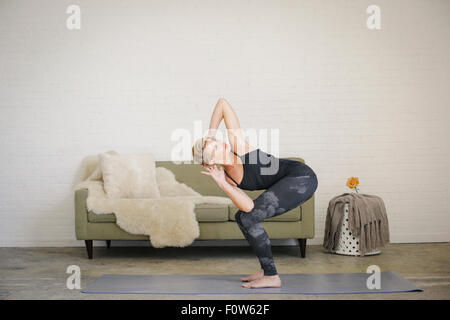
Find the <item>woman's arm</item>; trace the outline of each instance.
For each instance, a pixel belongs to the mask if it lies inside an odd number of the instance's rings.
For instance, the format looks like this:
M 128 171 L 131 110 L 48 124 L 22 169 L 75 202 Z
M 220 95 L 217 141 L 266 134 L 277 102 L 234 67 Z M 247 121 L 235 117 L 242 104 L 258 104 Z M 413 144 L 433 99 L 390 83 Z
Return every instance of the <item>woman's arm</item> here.
M 221 188 L 228 196 L 233 202 L 239 210 L 246 212 L 251 212 L 254 207 L 254 203 L 253 201 L 247 194 L 237 187 L 232 185 L 225 181 L 226 182 L 218 186 L 222 187 Z
M 211 176 L 215 180 L 218 185 L 228 196 L 233 202 L 239 210 L 246 212 L 250 212 L 254 206 L 254 202 L 247 194 L 237 187 L 230 184 L 225 180 L 225 176 L 223 166 L 219 170 L 215 165 L 210 167 L 205 167 L 207 171 L 202 171 L 200 172 Z
M 218 128 L 223 118 L 223 102 L 219 99 L 213 111 L 210 122 L 207 136 L 210 137 L 215 138 L 217 131 Z
M 219 98 L 213 111 L 210 122 L 209 127 L 208 136 L 215 137 L 218 127 L 223 119 L 227 128 L 227 132 L 229 139 L 231 148 L 236 151 L 237 145 L 243 143 L 245 140 L 238 118 L 235 112 L 227 100 L 223 98 Z
M 228 139 L 230 144 L 230 148 L 239 154 L 244 154 L 257 148 L 250 145 L 246 140 L 238 118 L 234 110 L 225 98 L 220 98 L 218 103 L 222 104 L 222 116 L 224 120 L 227 130 Z

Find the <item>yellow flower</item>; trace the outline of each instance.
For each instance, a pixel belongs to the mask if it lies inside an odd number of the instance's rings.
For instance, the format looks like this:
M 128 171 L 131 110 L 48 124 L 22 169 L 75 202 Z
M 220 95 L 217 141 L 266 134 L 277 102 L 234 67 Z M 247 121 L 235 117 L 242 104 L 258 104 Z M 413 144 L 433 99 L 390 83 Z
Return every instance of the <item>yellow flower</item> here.
M 347 180 L 347 184 L 346 185 L 351 189 L 353 189 L 359 185 L 359 181 L 358 177 L 351 177 Z

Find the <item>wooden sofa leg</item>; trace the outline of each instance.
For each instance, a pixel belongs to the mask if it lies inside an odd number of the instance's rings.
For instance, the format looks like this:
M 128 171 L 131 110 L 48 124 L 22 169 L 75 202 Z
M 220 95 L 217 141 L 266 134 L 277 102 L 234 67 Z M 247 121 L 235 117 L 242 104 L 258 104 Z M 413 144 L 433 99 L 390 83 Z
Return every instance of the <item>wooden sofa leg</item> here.
M 89 259 L 93 259 L 93 240 L 85 240 L 86 250 L 87 248 L 88 257 Z
M 299 243 L 301 258 L 305 258 L 306 250 L 306 243 L 307 239 L 298 239 Z
M 106 240 L 107 248 L 109 249 L 111 246 L 111 240 Z

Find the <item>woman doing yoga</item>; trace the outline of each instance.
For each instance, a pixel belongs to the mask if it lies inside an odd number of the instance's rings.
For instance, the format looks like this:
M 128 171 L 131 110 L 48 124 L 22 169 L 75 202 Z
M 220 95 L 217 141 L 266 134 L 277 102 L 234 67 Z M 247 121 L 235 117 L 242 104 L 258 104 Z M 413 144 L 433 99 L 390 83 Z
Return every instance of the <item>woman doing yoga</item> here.
M 264 219 L 280 215 L 304 203 L 312 197 L 318 186 L 318 182 L 315 172 L 308 166 L 302 162 L 286 159 L 278 158 L 255 147 L 248 144 L 242 132 L 237 116 L 228 102 L 224 99 L 219 99 L 212 115 L 208 136 L 197 140 L 194 145 L 192 150 L 195 161 L 202 164 L 207 170 L 200 172 L 211 176 L 239 209 L 235 215 L 237 224 L 258 258 L 261 268 L 258 272 L 242 279 L 242 286 L 248 288 L 281 287 L 281 280 L 277 272 L 272 254 L 270 240 L 261 223 Z M 223 118 L 227 128 L 230 145 L 215 139 L 215 132 Z M 264 190 L 256 199 L 252 200 L 243 190 Z M 216 164 L 221 164 L 221 169 L 216 168 Z

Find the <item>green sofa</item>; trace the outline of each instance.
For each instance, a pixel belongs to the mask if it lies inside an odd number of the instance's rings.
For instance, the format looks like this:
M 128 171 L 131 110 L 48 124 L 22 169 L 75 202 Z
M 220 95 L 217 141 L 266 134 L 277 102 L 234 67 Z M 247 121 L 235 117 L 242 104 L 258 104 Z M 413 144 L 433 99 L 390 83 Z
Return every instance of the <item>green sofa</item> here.
M 86 201 L 88 196 L 88 189 L 83 188 L 75 191 L 75 217 L 76 239 L 85 241 L 89 260 L 93 258 L 93 240 L 105 240 L 109 249 L 112 240 L 149 240 L 148 236 L 131 234 L 118 227 L 114 214 L 97 214 L 87 211 Z M 298 239 L 301 257 L 305 258 L 306 240 L 314 237 L 314 196 L 303 204 L 279 216 L 266 219 L 262 223 L 270 238 L 271 239 Z M 235 220 L 234 214 L 239 210 L 233 205 L 200 204 L 195 207 L 196 217 L 199 223 L 200 235 L 196 240 L 216 240 L 245 239 Z M 200 173 L 204 168 L 199 164 L 194 163 L 193 161 L 177 164 L 171 161 L 155 161 L 156 167 L 164 167 L 172 171 L 178 181 L 191 187 L 203 195 L 212 196 L 227 196 L 211 177 Z M 253 200 L 265 190 L 245 191 Z M 288 159 L 304 162 L 301 158 L 292 157 Z

